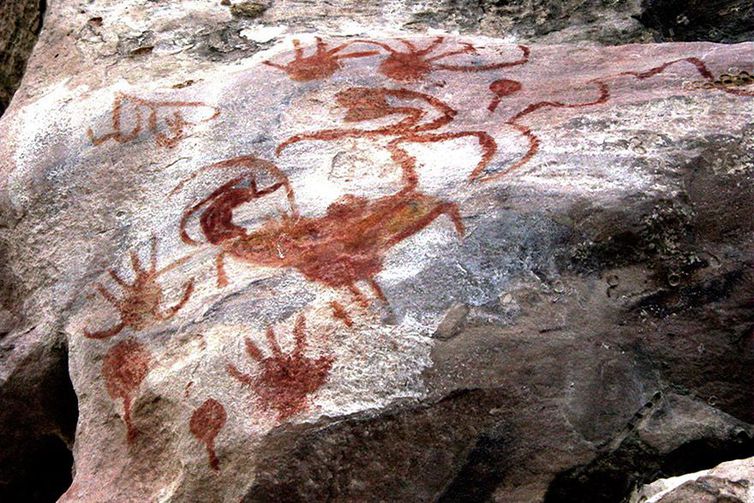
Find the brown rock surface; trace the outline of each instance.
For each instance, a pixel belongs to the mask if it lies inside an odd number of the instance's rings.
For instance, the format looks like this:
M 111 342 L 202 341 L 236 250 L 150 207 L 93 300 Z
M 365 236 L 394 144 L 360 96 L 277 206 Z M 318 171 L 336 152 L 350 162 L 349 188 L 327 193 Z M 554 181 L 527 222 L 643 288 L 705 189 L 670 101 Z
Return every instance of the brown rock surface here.
M 0 3 L 0 117 L 7 107 L 22 78 L 28 60 L 41 29 L 46 6 L 46 0 L 14 0 Z

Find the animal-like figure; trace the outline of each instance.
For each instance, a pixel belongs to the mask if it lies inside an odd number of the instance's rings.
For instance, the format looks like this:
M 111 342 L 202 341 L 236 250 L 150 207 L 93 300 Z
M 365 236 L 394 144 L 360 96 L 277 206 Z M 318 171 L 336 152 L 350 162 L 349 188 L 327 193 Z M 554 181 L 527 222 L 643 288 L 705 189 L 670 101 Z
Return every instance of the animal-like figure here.
M 393 116 L 405 116 L 396 122 L 372 129 L 348 128 L 323 130 L 295 135 L 282 142 L 277 149 L 278 155 L 292 145 L 302 141 L 333 141 L 345 138 L 359 138 L 376 139 L 382 137 L 393 137 L 387 146 L 392 158 L 402 169 L 404 186 L 409 189 L 414 188 L 418 182 L 416 171 L 416 159 L 405 151 L 400 145 L 407 143 L 437 143 L 460 138 L 471 137 L 476 139 L 482 149 L 482 155 L 472 174 L 482 172 L 493 158 L 497 150 L 496 141 L 487 133 L 482 131 L 434 132 L 453 121 L 458 112 L 442 101 L 426 94 L 406 89 L 396 89 L 355 87 L 342 90 L 336 94 L 336 100 L 340 106 L 346 109 L 345 122 L 361 122 Z M 429 105 L 429 111 L 414 105 L 415 101 L 421 101 Z M 410 103 L 391 104 L 390 100 Z M 433 114 L 437 114 L 436 118 L 430 120 L 426 118 Z
M 266 167 L 278 176 L 283 176 L 272 163 L 249 156 L 244 156 L 208 166 L 207 168 L 248 167 L 248 174 L 233 179 L 185 211 L 181 221 L 180 230 L 183 241 L 196 246 L 201 242 L 188 235 L 187 225 L 197 213 L 202 233 L 207 241 L 219 248 L 216 263 L 219 287 L 225 286 L 228 281 L 224 263 L 227 257 L 256 266 L 295 268 L 309 279 L 334 288 L 344 288 L 353 293 L 363 306 L 368 303 L 356 283 L 366 282 L 380 299 L 384 299 L 383 292 L 374 279 L 382 269 L 384 257 L 392 246 L 423 229 L 441 215 L 450 217 L 460 236 L 465 231 L 457 205 L 418 192 L 411 186 L 395 194 L 373 200 L 347 195 L 330 205 L 324 216 L 314 218 L 300 216 L 293 201 L 291 211 L 277 218 L 266 221 L 257 229 L 250 231 L 233 223 L 233 212 L 239 205 L 283 189 L 292 200 L 293 194 L 287 181 L 278 181 L 261 189 L 257 183 L 260 167 Z

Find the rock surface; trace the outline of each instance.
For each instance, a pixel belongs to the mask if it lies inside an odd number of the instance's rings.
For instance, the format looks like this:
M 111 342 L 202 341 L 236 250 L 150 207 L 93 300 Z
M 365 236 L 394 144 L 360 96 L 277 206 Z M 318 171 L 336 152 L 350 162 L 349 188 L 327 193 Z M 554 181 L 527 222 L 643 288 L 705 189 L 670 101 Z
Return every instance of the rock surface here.
M 271 501 L 283 495 L 290 501 L 620 501 L 638 484 L 754 455 L 752 265 L 754 184 L 754 44 L 540 45 L 475 36 L 443 34 L 398 39 L 367 25 L 343 36 L 344 20 L 323 21 L 320 33 L 295 33 L 276 16 L 294 16 L 301 2 L 275 3 L 258 17 L 233 16 L 227 6 L 182 1 L 181 10 L 148 2 L 103 2 L 87 6 L 61 1 L 49 14 L 23 84 L 0 123 L 0 294 L 0 389 L 3 405 L 34 396 L 22 428 L 12 407 L 0 420 L 5 449 L 0 458 L 0 496 L 26 495 L 42 473 L 60 473 L 66 465 L 60 446 L 72 446 L 76 474 L 62 501 Z M 37 434 L 55 444 L 29 456 Z M 18 459 L 51 459 L 45 469 Z
M 29 57 L 42 27 L 42 23 L 46 2 L 38 0 L 17 0 L 0 3 L 0 117 L 8 105 L 22 78 Z
M 630 503 L 678 503 L 692 501 L 702 503 L 713 503 L 717 502 L 742 503 L 754 501 L 754 487 L 752 483 L 754 479 L 754 457 L 720 464 L 712 469 L 685 475 L 657 481 L 643 487 L 631 497 Z

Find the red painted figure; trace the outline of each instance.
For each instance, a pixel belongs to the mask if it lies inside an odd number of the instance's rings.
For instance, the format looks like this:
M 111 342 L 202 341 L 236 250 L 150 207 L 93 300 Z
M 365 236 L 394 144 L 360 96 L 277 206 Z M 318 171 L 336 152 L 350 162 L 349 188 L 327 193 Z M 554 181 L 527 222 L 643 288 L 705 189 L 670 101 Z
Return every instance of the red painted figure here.
M 181 190 L 187 182 L 206 171 L 240 168 L 245 173 L 230 180 L 185 211 L 180 224 L 182 241 L 196 246 L 199 242 L 191 238 L 186 230 L 187 221 L 200 210 L 204 210 L 200 218 L 201 229 L 209 242 L 217 245 L 231 238 L 246 236 L 246 230 L 232 222 L 232 210 L 241 205 L 283 189 L 292 212 L 296 215 L 296 204 L 292 189 L 286 175 L 271 162 L 252 156 L 247 155 L 226 160 L 204 167 L 182 182 L 171 192 L 171 196 Z M 271 182 L 260 188 L 260 181 L 268 177 Z
M 205 445 L 208 454 L 210 467 L 215 470 L 219 470 L 219 461 L 215 452 L 214 442 L 218 434 L 225 424 L 227 419 L 227 414 L 223 405 L 213 398 L 209 398 L 198 408 L 194 412 L 191 417 L 189 427 L 192 434 L 201 442 Z
M 517 81 L 508 79 L 499 79 L 490 84 L 489 89 L 493 92 L 495 96 L 489 104 L 488 109 L 490 112 L 494 112 L 500 104 L 503 98 L 519 91 L 522 87 L 521 83 Z
M 397 122 L 373 129 L 332 129 L 294 135 L 279 145 L 277 149 L 278 156 L 291 145 L 303 141 L 332 141 L 344 138 L 367 138 L 394 137 L 387 147 L 394 161 L 401 166 L 404 186 L 408 189 L 414 188 L 418 181 L 416 170 L 416 159 L 400 147 L 405 143 L 437 143 L 460 138 L 471 137 L 477 140 L 482 149 L 481 159 L 475 168 L 474 173 L 483 171 L 495 155 L 497 148 L 495 140 L 484 131 L 437 132 L 433 131 L 449 124 L 458 112 L 445 103 L 427 94 L 405 89 L 369 88 L 357 87 L 343 90 L 336 94 L 337 103 L 346 109 L 345 122 L 359 122 L 383 118 L 396 115 L 405 117 Z M 407 105 L 403 106 L 390 104 L 389 99 L 412 102 L 423 101 L 431 107 L 431 111 L 440 115 L 432 120 L 425 120 L 429 114 L 427 110 L 414 106 Z
M 700 58 L 690 57 L 670 61 L 644 71 L 626 71 L 593 79 L 586 83 L 590 86 L 594 86 L 596 93 L 595 98 L 581 103 L 566 103 L 558 101 L 540 101 L 529 104 L 506 120 L 505 123 L 520 132 L 528 140 L 529 148 L 522 158 L 503 170 L 492 174 L 483 174 L 485 167 L 477 167 L 470 177 L 475 180 L 485 182 L 496 180 L 525 165 L 537 154 L 540 144 L 540 140 L 530 127 L 520 122 L 527 116 L 542 109 L 553 108 L 582 108 L 607 103 L 610 98 L 609 80 L 622 77 L 632 77 L 642 80 L 650 78 L 662 73 L 668 68 L 679 63 L 691 64 L 708 85 L 707 89 L 715 89 L 737 96 L 754 96 L 754 91 L 725 85 L 714 77 L 712 73 Z M 519 91 L 522 87 L 520 83 L 506 79 L 502 79 L 492 83 L 490 89 L 494 96 L 488 108 L 493 113 L 500 106 L 501 98 Z
M 187 109 L 203 108 L 210 114 L 197 122 L 205 122 L 216 118 L 220 112 L 217 108 L 207 105 L 203 102 L 181 101 L 157 101 L 144 99 L 118 92 L 113 105 L 112 116 L 112 132 L 96 137 L 91 129 L 87 129 L 87 135 L 95 146 L 111 140 L 121 143 L 129 142 L 137 138 L 145 127 L 154 135 L 157 145 L 169 148 L 175 147 L 185 136 L 185 127 L 196 123 L 185 119 L 182 110 Z M 159 119 L 164 120 L 168 133 L 163 132 L 159 127 Z
M 464 42 L 458 43 L 459 47 L 437 53 L 439 48 L 445 43 L 445 38 L 441 36 L 436 38 L 423 48 L 419 48 L 411 41 L 403 39 L 398 40 L 407 50 L 401 51 L 384 42 L 369 40 L 353 40 L 329 49 L 322 39 L 317 36 L 315 50 L 310 56 L 305 56 L 299 41 L 294 39 L 294 59 L 287 64 L 283 65 L 266 61 L 265 63 L 286 72 L 295 81 L 308 81 L 328 78 L 341 68 L 341 60 L 349 58 L 358 58 L 371 56 L 380 53 L 376 50 L 338 54 L 345 48 L 355 44 L 376 46 L 387 52 L 387 57 L 380 63 L 378 71 L 390 79 L 402 82 L 416 82 L 426 77 L 429 73 L 438 70 L 465 72 L 481 72 L 506 68 L 524 64 L 528 61 L 529 53 L 528 47 L 519 44 L 518 48 L 522 53 L 521 57 L 513 61 L 487 64 L 453 64 L 440 62 L 452 56 L 466 54 L 476 54 L 477 50 L 472 44 Z
M 385 43 L 367 40 L 358 40 L 354 42 L 376 45 L 389 52 L 387 58 L 382 61 L 379 68 L 380 73 L 394 80 L 404 82 L 414 82 L 424 79 L 431 71 L 440 70 L 466 72 L 482 72 L 506 68 L 525 64 L 528 60 L 530 51 L 528 47 L 519 44 L 518 48 L 522 54 L 518 60 L 481 65 L 468 64 L 464 65 L 441 63 L 439 61 L 455 55 L 466 54 L 476 54 L 476 49 L 471 43 L 459 42 L 460 48 L 450 50 L 437 54 L 433 53 L 444 44 L 445 38 L 439 35 L 430 44 L 423 48 L 418 48 L 413 42 L 403 39 L 398 40 L 407 50 L 402 52 Z
M 112 327 L 103 330 L 92 332 L 84 330 L 84 337 L 95 339 L 103 339 L 111 337 L 117 334 L 127 327 L 137 331 L 142 330 L 158 322 L 171 319 L 188 301 L 193 291 L 193 278 L 186 282 L 181 300 L 175 305 L 163 311 L 161 307 L 163 300 L 162 289 L 157 281 L 158 277 L 168 271 L 185 263 L 189 257 L 184 257 L 157 271 L 157 246 L 156 239 L 153 235 L 151 242 L 150 264 L 147 269 L 143 269 L 138 255 L 132 251 L 130 255 L 132 267 L 136 276 L 133 283 L 128 283 L 123 279 L 112 269 L 108 271 L 112 279 L 124 290 L 126 295 L 123 299 L 119 299 L 101 284 L 96 284 L 95 287 L 102 297 L 116 308 L 120 313 L 120 322 Z
M 392 246 L 423 229 L 443 214 L 450 217 L 460 235 L 465 231 L 457 205 L 417 192 L 412 185 L 396 194 L 371 201 L 350 194 L 331 204 L 324 216 L 316 218 L 301 217 L 296 210 L 288 181 L 278 181 L 262 189 L 254 182 L 259 172 L 251 172 L 226 184 L 209 196 L 186 210 L 181 221 L 181 235 L 187 244 L 200 244 L 189 236 L 186 227 L 191 217 L 202 210 L 199 219 L 203 234 L 209 242 L 221 247 L 217 258 L 218 286 L 228 284 L 224 267 L 225 255 L 256 266 L 295 268 L 311 280 L 336 288 L 345 288 L 351 291 L 364 306 L 367 302 L 357 286 L 358 282 L 365 281 L 380 299 L 385 297 L 374 278 L 381 270 L 384 256 Z M 267 221 L 254 231 L 249 231 L 233 223 L 233 210 L 250 199 L 267 195 L 278 190 L 284 190 L 291 199 L 292 212 Z M 267 161 L 245 156 L 213 165 L 232 166 L 254 165 L 258 168 L 265 167 L 280 175 L 279 170 Z M 243 187 L 238 186 L 240 178 L 248 185 Z
M 151 356 L 143 345 L 133 340 L 125 340 L 112 347 L 104 357 L 102 372 L 105 382 L 107 391 L 112 399 L 123 399 L 124 419 L 127 429 L 127 439 L 129 443 L 133 442 L 138 433 L 132 423 L 131 407 L 135 393 L 149 372 L 152 361 Z
M 241 372 L 236 366 L 229 364 L 227 368 L 229 374 L 243 384 L 249 386 L 255 393 L 262 408 L 266 410 L 274 410 L 280 422 L 305 410 L 308 406 L 308 397 L 322 387 L 328 378 L 332 364 L 334 360 L 332 356 L 322 356 L 315 359 L 306 356 L 306 333 L 305 318 L 303 314 L 298 316 L 294 329 L 295 346 L 291 353 L 283 353 L 271 326 L 267 329 L 266 336 L 272 355 L 265 357 L 257 346 L 249 338 L 245 339 L 246 351 L 250 358 L 258 364 L 260 371 L 254 376 Z
M 304 56 L 303 50 L 298 39 L 293 39 L 294 51 L 294 59 L 285 65 L 281 65 L 270 61 L 263 62 L 266 64 L 284 71 L 295 81 L 308 81 L 322 79 L 332 76 L 335 72 L 341 68 L 341 60 L 349 58 L 356 58 L 375 55 L 378 51 L 367 51 L 338 54 L 344 49 L 356 42 L 348 42 L 329 49 L 320 37 L 316 37 L 316 50 L 309 56 Z

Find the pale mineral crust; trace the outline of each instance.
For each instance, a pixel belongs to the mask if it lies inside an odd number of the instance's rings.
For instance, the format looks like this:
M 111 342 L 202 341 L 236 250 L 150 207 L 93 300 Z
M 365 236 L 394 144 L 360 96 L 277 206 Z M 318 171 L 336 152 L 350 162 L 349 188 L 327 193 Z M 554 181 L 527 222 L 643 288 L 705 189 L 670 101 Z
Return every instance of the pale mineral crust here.
M 580 44 L 542 45 L 521 40 L 437 32 L 420 36 L 334 22 L 319 31 L 286 26 L 275 16 L 292 15 L 280 1 L 256 17 L 232 15 L 228 7 L 187 1 L 178 10 L 162 2 L 105 2 L 84 8 L 65 1 L 52 10 L 23 84 L 0 123 L 0 294 L 0 430 L 9 447 L 0 453 L 0 493 L 15 498 L 44 481 L 45 468 L 17 464 L 41 438 L 53 443 L 39 452 L 73 453 L 73 479 L 61 501 L 621 501 L 638 484 L 754 455 L 752 261 L 754 238 L 754 43 Z M 190 36 L 191 21 L 212 29 Z M 77 25 L 75 37 L 60 28 Z

